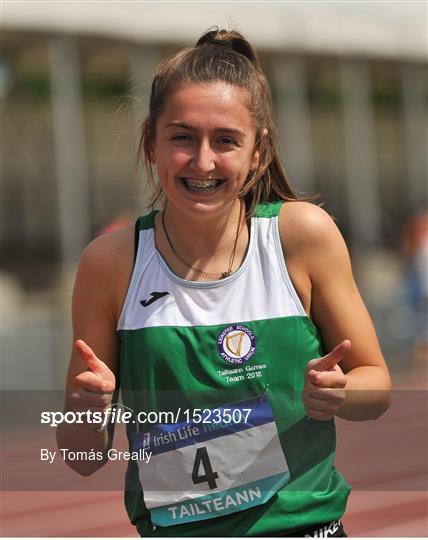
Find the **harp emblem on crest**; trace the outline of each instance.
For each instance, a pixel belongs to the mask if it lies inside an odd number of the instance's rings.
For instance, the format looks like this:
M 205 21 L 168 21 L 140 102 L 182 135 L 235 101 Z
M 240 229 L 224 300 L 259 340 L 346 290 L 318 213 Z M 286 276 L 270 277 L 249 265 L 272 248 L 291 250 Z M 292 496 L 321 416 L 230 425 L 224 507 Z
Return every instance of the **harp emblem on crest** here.
M 256 341 L 254 333 L 247 327 L 243 325 L 237 324 L 224 328 L 218 337 L 217 342 L 218 351 L 221 357 L 228 362 L 234 364 L 241 364 L 247 361 L 254 355 L 256 348 Z
M 244 333 L 242 332 L 238 332 L 234 334 L 230 334 L 226 336 L 226 346 L 228 350 L 237 356 L 241 356 L 241 350 Z

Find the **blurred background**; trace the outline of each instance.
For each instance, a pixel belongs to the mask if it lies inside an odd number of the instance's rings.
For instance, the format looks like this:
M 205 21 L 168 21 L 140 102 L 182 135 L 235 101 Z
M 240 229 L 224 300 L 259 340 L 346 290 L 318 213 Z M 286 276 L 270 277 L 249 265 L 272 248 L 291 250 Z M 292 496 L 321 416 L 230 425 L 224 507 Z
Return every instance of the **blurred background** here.
M 335 217 L 350 250 L 356 280 L 376 327 L 381 345 L 398 388 L 426 388 L 428 339 L 427 330 L 428 278 L 427 151 L 428 73 L 427 2 L 214 2 L 2 1 L 2 46 L 0 60 L 0 96 L 2 111 L 2 213 L 0 234 L 1 324 L 1 390 L 63 389 L 71 346 L 70 298 L 76 264 L 83 248 L 96 236 L 131 222 L 146 211 L 144 177 L 135 165 L 140 126 L 145 116 L 153 70 L 160 60 L 186 46 L 190 46 L 212 25 L 240 31 L 257 49 L 271 85 L 284 164 L 293 185 L 303 195 L 321 192 L 326 209 Z M 425 510 L 425 529 L 415 529 L 422 537 L 427 531 Z M 426 445 L 426 427 L 421 430 Z

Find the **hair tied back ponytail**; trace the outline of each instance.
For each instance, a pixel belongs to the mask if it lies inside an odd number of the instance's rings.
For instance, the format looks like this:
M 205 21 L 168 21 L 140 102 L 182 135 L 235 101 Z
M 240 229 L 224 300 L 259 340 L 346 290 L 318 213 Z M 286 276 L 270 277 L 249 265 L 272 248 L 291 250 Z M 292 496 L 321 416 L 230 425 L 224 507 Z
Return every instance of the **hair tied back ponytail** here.
M 262 69 L 257 55 L 255 51 L 248 41 L 238 32 L 236 31 L 219 30 L 218 26 L 204 33 L 196 43 L 195 48 L 200 46 L 213 44 L 227 47 L 247 58 L 253 65 L 259 69 Z
M 226 47 L 232 50 L 233 50 L 232 44 L 228 42 L 228 41 L 216 39 L 213 39 L 207 42 L 208 45 L 217 45 Z

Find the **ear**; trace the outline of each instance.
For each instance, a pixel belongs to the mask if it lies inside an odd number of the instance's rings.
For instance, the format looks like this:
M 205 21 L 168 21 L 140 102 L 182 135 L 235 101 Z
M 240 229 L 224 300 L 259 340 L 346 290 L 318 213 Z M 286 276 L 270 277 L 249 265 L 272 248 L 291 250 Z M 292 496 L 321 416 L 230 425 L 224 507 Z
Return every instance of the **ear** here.
M 256 170 L 258 167 L 260 159 L 260 155 L 259 150 L 256 150 L 254 153 L 251 163 L 251 170 Z
M 251 167 L 251 169 L 255 170 L 258 167 L 260 159 L 260 151 L 257 149 L 254 153 L 252 160 Z M 262 130 L 262 138 L 266 137 L 268 133 L 267 127 Z

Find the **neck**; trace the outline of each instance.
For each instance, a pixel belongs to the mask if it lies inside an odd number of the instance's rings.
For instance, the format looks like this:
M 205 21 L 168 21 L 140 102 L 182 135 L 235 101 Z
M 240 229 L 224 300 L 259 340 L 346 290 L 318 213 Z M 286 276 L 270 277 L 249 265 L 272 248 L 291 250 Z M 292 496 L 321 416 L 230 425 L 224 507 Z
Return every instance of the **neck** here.
M 159 215 L 156 227 L 157 233 L 157 246 L 172 270 L 177 274 L 193 281 L 199 281 L 223 279 L 238 269 L 245 255 L 248 244 L 248 229 L 245 222 L 245 207 L 239 200 L 232 204 L 230 213 L 222 219 L 211 220 L 207 223 L 200 220 L 190 219 L 186 216 L 178 216 L 169 208 Z
M 230 212 L 220 217 L 220 219 L 217 215 L 215 219 L 201 219 L 186 215 L 178 215 L 173 208 L 167 207 L 164 211 L 164 219 L 168 235 L 175 250 L 184 258 L 192 263 L 196 260 L 201 260 L 212 257 L 223 252 L 230 253 L 237 235 L 241 233 L 245 222 L 244 218 L 245 214 L 245 210 L 242 201 L 236 200 L 232 206 Z

